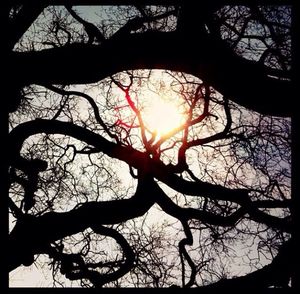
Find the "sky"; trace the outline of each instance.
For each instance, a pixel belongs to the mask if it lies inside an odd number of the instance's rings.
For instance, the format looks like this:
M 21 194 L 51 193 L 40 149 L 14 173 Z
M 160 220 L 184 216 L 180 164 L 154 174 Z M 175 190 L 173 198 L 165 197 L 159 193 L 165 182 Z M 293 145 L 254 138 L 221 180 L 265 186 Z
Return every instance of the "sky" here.
M 44 261 L 45 257 L 41 256 L 38 262 L 27 268 L 21 267 L 10 273 L 10 287 L 51 287 L 52 283 L 52 278 L 47 266 L 38 266 L 39 262 L 48 264 L 49 260 Z M 163 95 L 158 95 L 157 89 L 150 89 L 148 88 L 143 90 L 141 95 L 139 95 L 139 103 L 143 103 L 143 99 L 147 100 L 151 95 L 151 100 L 160 99 L 159 97 L 162 96 L 164 101 L 157 109 L 157 104 L 162 103 L 157 100 L 154 106 L 149 106 L 150 111 L 144 113 L 145 119 L 150 129 L 158 130 L 164 123 L 160 119 L 164 116 L 169 118 L 173 121 L 175 120 L 182 124 L 182 116 L 177 117 L 172 106 L 161 112 L 161 110 L 168 103 L 172 105 L 172 101 L 176 100 L 176 96 L 172 96 L 167 90 Z M 134 187 L 134 181 L 132 182 L 126 164 L 119 163 L 115 169 L 115 176 L 118 177 L 125 188 L 127 184 Z M 243 247 L 245 251 L 249 248 L 248 244 L 238 244 L 239 252 L 237 259 L 231 261 L 235 266 L 232 271 L 240 274 L 247 271 L 242 264 L 238 264 L 243 258 Z M 92 20 L 96 19 L 100 15 L 101 18 L 106 18 L 104 11 L 97 12 L 98 16 L 88 7 L 80 7 L 78 9 L 86 19 Z M 159 71 L 153 74 L 154 78 L 152 84 L 154 85 L 156 79 L 158 84 L 162 81 L 169 86 L 173 83 L 167 77 L 163 77 Z M 117 105 L 121 101 L 126 105 L 126 100 L 122 91 L 116 89 L 112 96 L 116 99 Z M 132 111 L 127 107 L 119 112 L 120 118 L 124 120 L 128 117 L 131 119 Z M 79 102 L 79 107 L 82 111 L 78 114 L 80 119 L 87 118 L 87 113 L 83 113 L 87 107 L 85 102 Z M 157 211 L 153 210 L 149 214 L 148 220 L 149 225 L 157 220 Z M 99 88 L 89 87 L 85 92 L 94 97 Z M 203 172 L 196 161 L 193 164 L 193 155 L 191 161 L 192 168 L 199 173 Z M 268 261 L 262 256 L 258 256 L 253 252 L 253 258 L 261 259 L 262 264 Z M 248 170 L 248 180 L 251 181 L 255 178 L 255 174 Z M 221 170 L 220 165 L 221 159 L 215 159 L 215 168 Z M 99 98 L 99 104 L 105 107 L 105 100 L 103 96 Z M 169 121 L 161 132 L 166 132 L 171 126 Z M 109 111 L 106 117 L 110 120 L 115 119 Z M 172 195 L 173 191 L 162 185 L 162 187 Z M 71 286 L 70 281 L 65 281 L 65 286 Z M 203 133 L 208 127 L 204 125 L 201 129 Z M 132 130 L 132 137 L 137 134 Z M 69 160 L 66 155 L 62 160 Z M 82 88 L 74 87 L 75 91 Z M 172 153 L 167 153 L 166 159 Z M 182 198 L 182 205 L 184 205 L 184 198 Z M 71 207 L 64 207 L 67 211 Z M 73 285 L 78 286 L 77 281 Z M 25 114 L 24 120 L 28 119 Z

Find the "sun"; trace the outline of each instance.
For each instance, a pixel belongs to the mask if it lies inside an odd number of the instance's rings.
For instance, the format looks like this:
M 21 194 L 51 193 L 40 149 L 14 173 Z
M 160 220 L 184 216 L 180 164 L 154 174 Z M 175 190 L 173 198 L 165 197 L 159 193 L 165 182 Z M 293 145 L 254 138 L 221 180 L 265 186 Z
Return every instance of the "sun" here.
M 167 134 L 176 128 L 184 124 L 186 119 L 184 114 L 177 103 L 173 100 L 169 100 L 159 96 L 152 96 L 144 108 L 142 117 L 146 127 L 152 132 L 156 132 L 157 136 L 161 137 Z

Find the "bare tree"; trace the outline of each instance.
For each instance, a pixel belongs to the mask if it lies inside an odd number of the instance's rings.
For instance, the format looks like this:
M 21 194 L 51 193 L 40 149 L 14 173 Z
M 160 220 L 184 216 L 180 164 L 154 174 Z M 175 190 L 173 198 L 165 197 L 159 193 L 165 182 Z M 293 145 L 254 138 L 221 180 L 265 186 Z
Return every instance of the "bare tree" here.
M 10 66 L 7 76 L 9 122 L 8 147 L 8 182 L 10 225 L 8 262 L 10 271 L 22 266 L 39 265 L 51 269 L 53 286 L 66 286 L 66 279 L 85 287 L 148 287 L 259 288 L 292 286 L 294 246 L 291 189 L 291 117 L 292 113 L 291 58 L 291 5 L 234 6 L 211 4 L 179 4 L 174 5 L 84 6 L 11 5 L 7 10 L 9 31 L 7 38 Z M 164 125 L 161 116 L 170 116 L 172 125 Z M 159 112 L 165 105 L 175 108 L 175 112 Z

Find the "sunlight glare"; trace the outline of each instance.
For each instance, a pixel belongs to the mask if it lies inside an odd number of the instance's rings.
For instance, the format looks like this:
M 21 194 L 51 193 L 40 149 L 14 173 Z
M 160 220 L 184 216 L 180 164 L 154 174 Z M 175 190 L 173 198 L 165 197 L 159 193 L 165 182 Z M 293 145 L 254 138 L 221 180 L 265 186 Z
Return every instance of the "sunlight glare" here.
M 152 132 L 156 132 L 158 136 L 162 136 L 167 134 L 174 129 L 184 124 L 185 120 L 185 116 L 180 109 L 179 105 L 176 105 L 176 102 L 174 101 L 163 99 L 162 97 L 153 95 L 148 101 L 147 105 L 143 108 L 143 117 L 146 127 Z

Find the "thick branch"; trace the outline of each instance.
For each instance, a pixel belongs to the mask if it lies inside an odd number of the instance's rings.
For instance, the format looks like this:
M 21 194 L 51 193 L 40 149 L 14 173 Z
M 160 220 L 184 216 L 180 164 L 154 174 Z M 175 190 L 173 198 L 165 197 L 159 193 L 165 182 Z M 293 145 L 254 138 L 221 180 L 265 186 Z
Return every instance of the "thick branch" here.
M 204 223 L 208 223 L 213 225 L 224 226 L 234 226 L 239 219 L 246 213 L 246 209 L 240 208 L 235 212 L 229 216 L 226 217 L 202 210 L 191 208 L 182 208 L 178 206 L 159 188 L 156 197 L 156 201 L 163 210 L 170 215 L 184 222 L 191 219 L 195 219 L 199 220 Z
M 286 219 L 281 219 L 267 214 L 257 209 L 257 206 L 253 205 L 248 195 L 248 190 L 244 189 L 231 189 L 221 186 L 200 181 L 188 181 L 169 171 L 167 166 L 158 160 L 149 158 L 146 154 L 129 147 L 125 147 L 109 141 L 98 134 L 83 128 L 67 122 L 43 120 L 38 118 L 37 120 L 24 123 L 17 126 L 9 135 L 10 151 L 11 149 L 10 159 L 12 163 L 19 154 L 20 150 L 25 139 L 30 136 L 38 133 L 57 134 L 62 134 L 70 136 L 94 146 L 104 153 L 113 158 L 119 159 L 134 167 L 140 171 L 150 173 L 156 178 L 166 184 L 173 189 L 184 194 L 211 198 L 214 199 L 234 202 L 246 208 L 250 218 L 256 221 L 270 225 L 275 228 L 279 228 L 289 232 L 290 226 Z
M 94 99 L 90 96 L 85 93 L 77 91 L 69 91 L 62 89 L 59 88 L 52 85 L 42 85 L 44 86 L 52 91 L 57 93 L 61 95 L 72 95 L 82 97 L 88 101 L 93 110 L 94 114 L 96 120 L 105 131 L 110 137 L 115 139 L 118 143 L 118 137 L 110 132 L 109 128 L 107 126 L 102 119 L 99 112 L 99 109 Z
M 37 119 L 19 125 L 10 132 L 9 137 L 9 143 L 11 152 L 10 156 L 12 163 L 18 155 L 24 141 L 28 137 L 39 133 L 54 134 L 61 134 L 73 137 L 97 148 L 102 152 L 111 157 L 119 159 L 127 163 L 131 166 L 141 171 L 147 169 L 158 179 L 177 191 L 185 194 L 213 198 L 226 201 L 230 201 L 242 204 L 249 200 L 247 190 L 237 189 L 229 189 L 219 185 L 215 185 L 199 181 L 188 181 L 180 177 L 173 173 L 169 172 L 168 166 L 157 160 L 151 159 L 146 154 L 129 147 L 125 147 L 109 141 L 104 138 L 100 135 L 71 123 L 58 121 L 52 121 L 41 119 Z
M 135 255 L 133 250 L 127 241 L 122 234 L 115 230 L 113 229 L 102 226 L 100 227 L 94 228 L 94 232 L 104 235 L 109 236 L 115 239 L 122 248 L 123 251 L 125 256 L 126 256 L 126 260 L 124 264 L 117 270 L 111 273 L 110 273 L 103 275 L 100 281 L 101 286 L 109 282 L 114 281 L 123 276 L 133 267 Z
M 150 209 L 154 202 L 151 197 L 154 192 L 153 184 L 147 180 L 140 180 L 136 193 L 131 199 L 100 202 L 89 202 L 81 205 L 78 209 L 74 209 L 68 212 L 62 213 L 50 212 L 38 217 L 29 216 L 24 216 L 23 219 L 19 220 L 9 236 L 8 248 L 10 249 L 9 269 L 12 270 L 22 264 L 29 265 L 33 262 L 33 254 L 43 253 L 51 242 L 76 233 L 84 231 L 86 228 L 104 224 L 116 224 L 142 215 Z
M 207 82 L 228 98 L 250 109 L 263 113 L 281 116 L 291 115 L 291 100 L 293 96 L 290 82 L 268 77 L 265 69 L 255 62 L 249 61 L 237 56 L 220 40 L 212 40 L 206 35 L 200 35 L 200 45 L 196 46 L 191 40 L 183 38 L 180 34 L 173 32 L 164 33 L 160 32 L 147 32 L 145 33 L 128 35 L 125 39 L 107 40 L 102 46 L 86 46 L 82 44 L 75 44 L 63 47 L 44 50 L 37 52 L 14 53 L 11 60 L 11 75 L 20 80 L 25 79 L 26 84 L 35 83 L 69 84 L 74 83 L 92 83 L 100 80 L 117 72 L 130 69 L 167 69 L 189 73 Z M 199 32 L 195 31 L 195 36 Z M 282 101 L 284 96 L 284 104 Z
M 293 253 L 292 240 L 289 240 L 281 247 L 277 256 L 273 260 L 271 264 L 267 265 L 262 268 L 247 275 L 230 279 L 221 280 L 215 283 L 208 286 L 202 288 L 221 289 L 221 290 L 228 289 L 236 289 L 240 288 L 245 289 L 258 289 L 267 288 L 271 286 L 287 287 L 293 270 Z
M 44 2 L 40 1 L 41 2 L 36 3 L 33 5 L 25 4 L 20 10 L 17 15 L 14 19 L 10 21 L 9 26 L 10 33 L 9 36 L 8 45 L 9 43 L 9 47 L 11 50 L 14 46 L 22 36 L 28 29 L 34 21 L 40 14 L 46 6 Z
M 106 227 L 101 225 L 97 225 L 92 228 L 95 233 L 107 236 L 114 238 L 121 248 L 124 256 L 125 260 L 112 261 L 111 264 L 119 268 L 112 272 L 103 273 L 93 270 L 96 268 L 100 268 L 108 264 L 107 263 L 95 262 L 96 263 L 86 262 L 83 257 L 80 253 L 74 254 L 69 254 L 63 253 L 60 248 L 56 247 L 49 246 L 48 249 L 47 254 L 56 261 L 60 262 L 61 265 L 60 268 L 61 273 L 65 275 L 67 279 L 74 280 L 79 280 L 86 279 L 90 280 L 93 285 L 97 288 L 101 287 L 105 284 L 109 282 L 114 281 L 126 274 L 132 267 L 134 263 L 134 258 L 135 256 L 133 251 L 129 244 L 122 234 L 112 228 Z
M 244 189 L 231 189 L 201 181 L 188 181 L 169 171 L 169 168 L 159 160 L 149 158 L 146 153 L 141 152 L 129 147 L 125 147 L 107 140 L 100 135 L 71 123 L 67 122 L 38 119 L 18 125 L 9 135 L 10 155 L 12 163 L 20 152 L 22 145 L 26 138 L 39 133 L 54 134 L 62 134 L 67 136 L 71 136 L 79 140 L 98 148 L 100 153 L 102 152 L 111 157 L 119 159 L 127 163 L 131 166 L 141 171 L 147 169 L 158 179 L 177 191 L 189 195 L 198 195 L 202 197 L 207 197 L 220 200 L 236 202 L 241 205 L 249 202 L 248 190 Z

